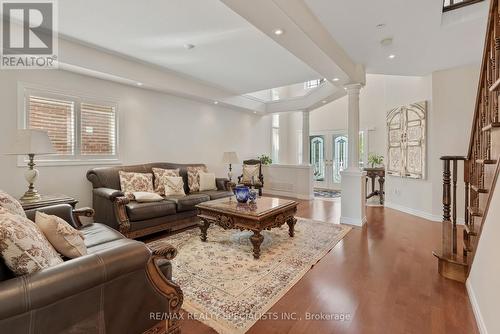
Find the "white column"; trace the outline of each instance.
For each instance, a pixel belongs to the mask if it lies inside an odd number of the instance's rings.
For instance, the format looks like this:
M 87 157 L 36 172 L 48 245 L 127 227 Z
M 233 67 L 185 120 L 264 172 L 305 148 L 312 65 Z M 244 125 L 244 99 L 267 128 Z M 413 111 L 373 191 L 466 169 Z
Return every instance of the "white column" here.
M 302 112 L 302 164 L 306 165 L 310 164 L 310 146 L 309 142 L 310 132 L 310 124 L 309 117 L 310 112 L 305 110 L 303 111 Z
M 348 99 L 348 169 L 351 171 L 359 171 L 359 131 L 360 127 L 359 120 L 359 93 L 361 88 L 361 84 L 350 84 L 345 86 L 347 91 Z
M 359 93 L 361 88 L 361 84 L 350 84 L 345 86 L 348 96 L 348 168 L 341 173 L 341 223 L 358 226 L 362 226 L 366 222 L 365 203 L 365 183 L 366 173 L 360 170 L 359 165 L 359 131 L 360 127 L 359 122 Z

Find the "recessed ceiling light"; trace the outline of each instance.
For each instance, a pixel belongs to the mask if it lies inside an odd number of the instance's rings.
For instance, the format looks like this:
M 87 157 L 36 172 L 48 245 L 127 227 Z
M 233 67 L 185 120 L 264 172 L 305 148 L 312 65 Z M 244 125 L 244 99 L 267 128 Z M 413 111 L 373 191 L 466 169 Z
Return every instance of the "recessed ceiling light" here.
M 184 44 L 184 48 L 189 50 L 195 48 L 195 45 L 187 43 L 188 44 Z
M 324 100 L 322 102 L 323 104 L 327 104 L 325 103 L 328 101 Z
M 377 24 L 376 27 L 376 28 L 381 29 L 385 27 L 387 25 L 385 23 L 379 23 L 381 24 Z
M 340 79 L 336 77 L 337 78 L 333 78 L 332 81 L 336 82 L 340 80 Z
M 391 54 L 387 57 L 390 59 L 394 59 L 396 56 L 393 54 Z
M 253 114 L 257 114 L 257 112 L 255 111 L 253 111 Z
M 143 83 L 141 82 L 137 82 L 136 85 L 139 86 L 143 86 Z
M 274 29 L 274 34 L 278 36 L 282 35 L 284 34 L 284 30 L 279 28 L 275 30 Z
M 219 102 L 217 101 L 213 101 L 213 103 L 217 105 Z

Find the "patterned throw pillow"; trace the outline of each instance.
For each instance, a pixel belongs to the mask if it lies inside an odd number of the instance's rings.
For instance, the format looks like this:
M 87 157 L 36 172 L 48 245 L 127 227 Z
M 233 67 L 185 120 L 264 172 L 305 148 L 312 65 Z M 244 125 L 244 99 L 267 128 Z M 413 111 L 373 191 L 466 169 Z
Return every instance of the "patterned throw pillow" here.
M 165 194 L 164 182 L 165 183 L 164 177 L 168 176 L 172 177 L 176 177 L 180 176 L 179 171 L 179 169 L 168 169 L 156 168 L 152 168 L 152 170 L 154 174 L 154 188 L 155 192 L 161 195 Z
M 87 254 L 87 249 L 84 242 L 84 236 L 82 232 L 77 230 L 68 224 L 68 223 L 58 216 L 50 215 L 37 211 L 35 217 L 35 223 L 40 229 L 51 244 L 60 254 L 69 258 L 75 258 Z
M 50 243 L 45 237 L 42 231 L 33 222 L 26 218 L 12 213 L 0 207 L 0 253 L 9 269 L 17 275 L 31 274 L 42 269 L 62 263 L 62 259 Z
M 243 180 L 242 178 L 243 183 L 251 183 L 252 181 L 252 177 L 253 177 L 255 182 L 258 181 L 259 171 L 260 164 L 252 165 L 248 165 L 244 164 L 243 167 Z
M 149 173 L 140 173 L 119 171 L 120 183 L 121 190 L 125 193 L 126 196 L 132 199 L 134 198 L 132 192 L 154 192 L 153 185 L 153 174 Z
M 204 166 L 189 166 L 191 167 L 187 167 L 188 181 L 189 192 L 198 192 L 200 188 L 200 182 L 199 173 L 201 172 L 205 172 L 205 173 L 209 170 Z
M 164 178 L 165 184 L 164 182 L 165 195 L 168 196 L 185 196 L 184 185 L 184 183 L 182 177 L 172 177 L 168 176 Z
M 5 192 L 1 190 L 0 191 L 0 207 L 2 207 L 14 214 L 21 215 L 19 216 L 26 217 L 25 211 L 24 210 L 18 200 L 17 200 L 10 195 Z

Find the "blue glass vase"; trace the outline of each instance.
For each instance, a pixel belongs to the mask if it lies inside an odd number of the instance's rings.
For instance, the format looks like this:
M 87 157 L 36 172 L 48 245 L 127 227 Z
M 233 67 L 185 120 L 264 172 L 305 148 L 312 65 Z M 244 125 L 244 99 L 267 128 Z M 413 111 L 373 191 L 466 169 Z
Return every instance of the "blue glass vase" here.
M 245 203 L 248 201 L 249 197 L 249 187 L 245 186 L 239 186 L 235 187 L 234 191 L 236 198 L 239 203 Z

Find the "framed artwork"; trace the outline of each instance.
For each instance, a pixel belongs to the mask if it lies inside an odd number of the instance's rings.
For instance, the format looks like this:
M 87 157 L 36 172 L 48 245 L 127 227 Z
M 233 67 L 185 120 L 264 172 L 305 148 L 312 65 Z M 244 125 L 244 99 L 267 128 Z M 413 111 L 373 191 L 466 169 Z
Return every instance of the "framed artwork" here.
M 426 175 L 426 132 L 427 104 L 426 100 L 421 102 L 415 103 L 398 107 L 389 111 L 386 118 L 387 126 L 387 160 L 386 173 L 390 175 L 418 179 L 425 179 Z

